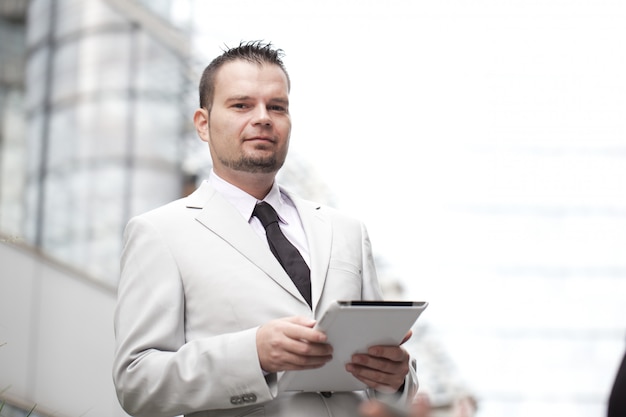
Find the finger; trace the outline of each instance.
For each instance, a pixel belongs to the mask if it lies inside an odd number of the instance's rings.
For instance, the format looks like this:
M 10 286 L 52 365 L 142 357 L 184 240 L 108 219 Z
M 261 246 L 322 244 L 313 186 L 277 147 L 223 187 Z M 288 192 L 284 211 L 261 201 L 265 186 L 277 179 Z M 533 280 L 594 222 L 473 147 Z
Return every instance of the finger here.
M 302 317 L 292 317 L 284 320 L 286 325 L 283 330 L 285 335 L 293 339 L 303 340 L 314 343 L 325 343 L 327 340 L 327 336 L 322 332 L 318 330 L 314 330 L 313 326 L 317 323 L 313 320 Z
M 290 351 L 290 347 L 283 344 L 276 344 L 272 345 L 259 346 L 259 358 L 263 369 L 269 372 L 298 369 L 310 369 L 317 368 L 323 365 L 331 359 L 332 355 L 317 354 L 311 355 L 303 355 L 296 353 Z
M 345 369 L 358 379 L 365 383 L 368 387 L 377 389 L 377 390 L 385 392 L 396 392 L 402 385 L 405 381 L 405 377 L 401 374 L 390 374 L 350 363 L 347 364 Z
M 288 317 L 278 320 L 282 320 L 288 322 L 311 328 L 316 324 L 316 320 L 307 317 L 301 316 L 290 316 L 292 317 Z
M 286 351 L 282 356 L 281 360 L 283 365 L 284 370 L 292 370 L 313 369 L 318 368 L 322 366 L 328 362 L 332 357 L 331 355 L 325 356 L 304 356 L 292 354 Z
M 383 358 L 391 361 L 398 362 L 408 362 L 409 356 L 408 352 L 404 348 L 400 347 L 392 346 L 374 346 L 369 348 L 367 354 L 371 357 Z
M 386 347 L 384 354 L 393 358 L 400 357 L 403 359 L 397 360 L 393 360 L 383 356 L 375 356 L 364 354 L 354 354 L 351 359 L 353 365 L 375 371 L 398 376 L 403 378 L 409 373 L 409 355 L 400 348 L 390 348 L 399 350 L 404 353 L 402 354 L 389 353 Z
M 352 362 L 346 365 L 346 369 L 359 379 L 373 381 L 367 385 L 376 389 L 380 385 L 393 387 L 396 389 L 400 387 L 409 371 L 408 356 L 407 360 L 398 362 L 389 360 L 385 358 L 374 357 L 369 355 L 357 354 L 352 356 Z
M 258 332 L 262 345 L 266 346 L 278 355 L 281 351 L 286 351 L 296 355 L 311 356 L 327 356 L 332 354 L 332 346 L 323 342 L 326 340 L 326 335 L 322 333 L 295 323 L 289 320 L 276 320 L 260 327 Z
M 291 369 L 307 369 L 320 367 L 332 358 L 332 346 L 325 343 L 317 343 L 318 340 L 326 341 L 326 335 L 309 327 L 315 322 L 301 317 L 290 317 L 271 321 L 261 326 L 257 332 L 257 347 L 262 368 L 269 372 Z
M 312 343 L 298 339 L 293 339 L 285 338 L 280 346 L 276 346 L 274 353 L 276 356 L 293 367 L 301 368 L 306 367 L 317 367 L 321 366 L 332 359 L 332 346 L 322 343 Z
M 396 374 L 401 374 L 403 378 L 408 372 L 408 363 L 391 361 L 390 360 L 372 357 L 364 356 L 366 357 L 360 356 L 351 363 L 365 369 L 370 369 L 378 372 L 395 375 Z
M 308 327 L 313 324 L 311 320 L 303 318 L 292 317 L 270 321 L 257 329 L 257 348 L 262 369 L 269 372 L 291 369 L 306 369 L 319 367 L 331 359 L 332 347 L 324 343 L 310 342 L 308 340 L 325 340 L 325 335 Z
M 323 357 L 332 355 L 333 349 L 331 345 L 324 343 L 319 343 L 309 342 L 303 339 L 285 339 L 283 347 L 286 351 L 299 356 L 310 356 L 317 357 L 321 356 Z
M 362 382 L 370 388 L 374 389 L 379 392 L 391 394 L 396 393 L 404 381 L 404 380 L 396 382 L 383 380 L 386 378 L 384 376 L 383 379 L 378 378 L 378 374 L 374 373 L 362 373 L 354 369 L 350 371 L 350 365 L 347 365 L 346 368 L 353 376 Z M 374 377 L 370 376 L 374 375 Z
M 404 344 L 406 342 L 411 338 L 413 333 L 412 330 L 409 330 L 408 332 L 400 343 L 400 345 Z

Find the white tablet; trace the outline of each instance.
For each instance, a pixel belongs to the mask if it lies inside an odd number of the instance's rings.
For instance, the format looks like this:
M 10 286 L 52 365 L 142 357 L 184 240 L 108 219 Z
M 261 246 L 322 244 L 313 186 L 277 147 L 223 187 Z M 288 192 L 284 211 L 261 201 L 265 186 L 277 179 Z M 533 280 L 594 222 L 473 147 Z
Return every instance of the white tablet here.
M 407 333 L 427 306 L 428 302 L 406 301 L 337 301 L 328 308 L 315 327 L 326 333 L 329 342 L 333 347 L 333 358 L 321 368 L 297 371 L 285 371 L 278 381 L 279 391 L 331 392 L 364 390 L 368 387 L 345 370 L 345 365 L 351 361 L 352 354 L 366 352 L 369 347 L 377 345 L 399 345 Z

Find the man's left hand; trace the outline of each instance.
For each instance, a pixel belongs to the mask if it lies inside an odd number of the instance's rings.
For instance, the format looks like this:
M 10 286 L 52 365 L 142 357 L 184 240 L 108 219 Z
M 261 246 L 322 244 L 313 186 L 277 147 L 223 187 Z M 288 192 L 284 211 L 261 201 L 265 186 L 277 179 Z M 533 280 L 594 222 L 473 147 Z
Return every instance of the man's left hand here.
M 405 378 L 409 371 L 409 363 L 410 357 L 406 350 L 400 346 L 374 346 L 369 348 L 367 353 L 352 355 L 352 362 L 346 365 L 346 370 L 369 387 L 381 392 L 390 393 L 396 393 L 405 382 Z M 409 332 L 401 343 L 403 343 L 411 337 L 412 332 Z

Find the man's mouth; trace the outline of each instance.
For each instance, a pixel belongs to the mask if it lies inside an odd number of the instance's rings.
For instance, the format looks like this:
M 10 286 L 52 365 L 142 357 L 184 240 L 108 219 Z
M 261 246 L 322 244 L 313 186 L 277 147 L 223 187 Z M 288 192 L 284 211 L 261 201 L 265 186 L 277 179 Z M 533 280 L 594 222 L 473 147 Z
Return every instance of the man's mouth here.
M 255 136 L 257 137 L 253 137 L 245 139 L 244 141 L 248 141 L 255 142 L 257 141 L 262 142 L 266 142 L 273 143 L 275 142 L 273 138 L 269 137 L 261 136 Z

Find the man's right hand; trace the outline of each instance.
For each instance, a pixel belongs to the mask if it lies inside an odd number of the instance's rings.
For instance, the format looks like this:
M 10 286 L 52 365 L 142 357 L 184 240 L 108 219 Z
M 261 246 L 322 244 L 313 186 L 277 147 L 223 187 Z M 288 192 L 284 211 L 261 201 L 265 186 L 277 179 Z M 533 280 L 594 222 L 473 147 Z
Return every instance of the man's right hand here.
M 289 317 L 271 321 L 259 327 L 256 336 L 256 342 L 261 368 L 267 372 L 276 372 L 288 370 L 298 370 L 319 368 L 332 359 L 332 346 L 326 343 L 327 339 L 325 333 L 312 329 L 316 321 L 303 317 Z

